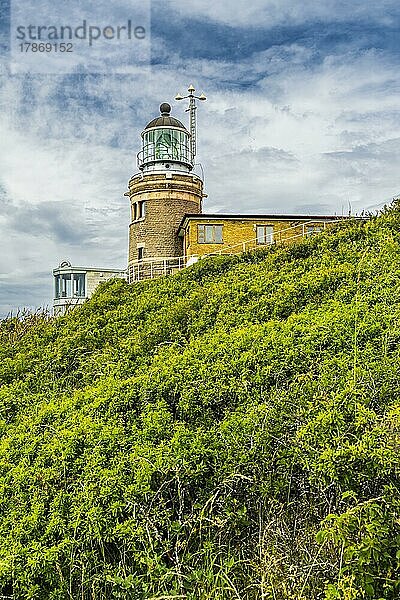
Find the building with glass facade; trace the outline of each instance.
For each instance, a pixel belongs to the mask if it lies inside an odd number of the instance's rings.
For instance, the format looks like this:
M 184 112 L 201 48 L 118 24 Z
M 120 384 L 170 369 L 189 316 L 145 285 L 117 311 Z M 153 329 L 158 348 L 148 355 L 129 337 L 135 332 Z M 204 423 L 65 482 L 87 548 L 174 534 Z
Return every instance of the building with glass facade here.
M 69 261 L 63 261 L 58 268 L 53 270 L 54 282 L 54 296 L 53 307 L 55 316 L 65 314 L 68 310 L 86 301 L 93 293 L 96 288 L 99 284 L 112 278 L 126 278 L 126 270 L 105 269 L 82 267 L 73 267 Z

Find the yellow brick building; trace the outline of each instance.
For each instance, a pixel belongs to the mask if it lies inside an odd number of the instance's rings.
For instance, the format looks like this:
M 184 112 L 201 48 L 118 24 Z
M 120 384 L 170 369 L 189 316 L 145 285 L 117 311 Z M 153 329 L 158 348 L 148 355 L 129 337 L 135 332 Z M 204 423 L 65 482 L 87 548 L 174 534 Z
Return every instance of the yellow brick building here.
M 180 223 L 178 234 L 183 240 L 184 256 L 185 262 L 195 262 L 195 259 L 212 254 L 234 254 L 270 245 L 274 243 L 292 243 L 307 236 L 318 233 L 340 220 L 334 216 L 284 215 L 243 215 L 203 214 L 186 214 Z

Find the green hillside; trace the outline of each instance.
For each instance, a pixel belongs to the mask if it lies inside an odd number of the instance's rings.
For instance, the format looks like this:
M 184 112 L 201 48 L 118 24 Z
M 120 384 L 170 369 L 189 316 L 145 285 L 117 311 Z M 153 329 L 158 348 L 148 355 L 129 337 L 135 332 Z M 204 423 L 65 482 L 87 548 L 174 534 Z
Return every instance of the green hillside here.
M 58 320 L 35 316 L 1 322 L 0 334 L 1 479 L 0 512 L 0 597 L 27 600 L 157 599 L 218 600 L 398 599 L 400 595 L 400 344 L 400 207 L 395 206 L 364 222 L 349 222 L 289 248 L 278 247 L 243 255 L 205 260 L 172 277 L 129 285 L 121 281 L 106 283 L 87 304 Z

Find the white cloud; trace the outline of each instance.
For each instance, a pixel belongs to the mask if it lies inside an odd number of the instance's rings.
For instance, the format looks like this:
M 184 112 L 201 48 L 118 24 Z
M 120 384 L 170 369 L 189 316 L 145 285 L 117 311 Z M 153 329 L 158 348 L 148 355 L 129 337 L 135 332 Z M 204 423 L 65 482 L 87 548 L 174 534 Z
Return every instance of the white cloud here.
M 312 50 L 297 43 L 272 48 L 255 54 L 239 63 L 229 61 L 186 59 L 178 55 L 168 56 L 168 64 L 153 70 L 152 75 L 140 81 L 130 77 L 102 78 L 88 76 L 79 81 L 54 77 L 6 79 L 0 99 L 6 123 L 0 137 L 0 151 L 4 159 L 0 171 L 0 182 L 4 188 L 0 224 L 0 311 L 6 312 L 10 307 L 42 304 L 51 301 L 51 270 L 64 258 L 80 264 L 123 267 L 126 260 L 129 215 L 128 202 L 123 196 L 128 180 L 135 170 L 135 156 L 140 144 L 140 131 L 157 113 L 159 103 L 172 98 L 192 81 L 198 90 L 207 92 L 208 100 L 199 107 L 199 159 L 204 167 L 208 195 L 204 210 L 226 212 L 347 213 L 349 200 L 356 211 L 386 201 L 400 191 L 398 180 L 399 140 L 397 135 L 400 104 L 398 93 L 400 78 L 398 67 L 383 52 L 369 51 L 360 54 L 348 48 L 319 62 L 313 62 Z M 185 122 L 184 103 L 172 103 L 174 114 Z M 154 41 L 162 51 L 162 40 Z
M 34 99 L 37 93 L 43 106 L 42 115 L 39 106 L 29 114 L 30 123 L 26 124 L 23 113 L 8 113 L 0 132 L 0 153 L 3 158 L 0 168 L 0 180 L 2 187 L 0 202 L 2 217 L 0 223 L 0 315 L 17 306 L 50 304 L 52 291 L 51 271 L 66 257 L 76 264 L 124 267 L 126 256 L 126 224 L 129 217 L 128 201 L 123 194 L 133 169 L 131 153 L 97 141 L 108 135 L 101 131 L 95 132 L 99 119 L 94 117 L 94 123 L 80 128 L 81 138 L 75 133 L 82 121 L 75 111 L 64 116 L 60 123 L 60 108 L 48 100 L 55 88 L 47 84 L 47 98 L 38 81 L 31 91 Z M 9 106 L 18 105 L 22 94 L 18 80 L 15 86 L 9 85 L 7 91 Z M 47 119 L 51 124 L 52 135 L 45 136 Z M 106 119 L 103 127 L 107 129 Z M 43 275 L 47 271 L 47 280 Z
M 183 2 L 179 0 L 168 0 L 168 5 L 183 18 L 189 19 L 194 18 L 205 19 L 236 27 L 240 26 L 249 27 L 272 27 L 280 25 L 296 25 L 312 21 L 341 21 L 349 19 L 357 21 L 364 18 L 373 19 L 381 23 L 389 25 L 394 22 L 389 11 L 398 9 L 398 4 L 393 0 L 383 0 L 378 3 L 372 3 L 361 0 L 354 0 L 350 2 L 343 0 L 304 0 L 300 3 L 289 0 L 235 0 L 234 4 L 229 0 L 196 0 L 196 2 Z
M 354 210 L 360 211 L 367 206 L 382 204 L 398 192 L 398 173 L 399 142 L 396 135 L 400 106 L 397 90 L 400 82 L 397 66 L 382 54 L 372 51 L 359 54 L 352 52 L 327 58 L 322 62 L 306 69 L 299 57 L 303 50 L 290 47 L 256 54 L 235 69 L 233 64 L 214 61 L 206 66 L 215 82 L 223 72 L 235 72 L 239 80 L 255 72 L 261 75 L 256 86 L 229 92 L 219 89 L 211 90 L 208 102 L 199 109 L 199 159 L 204 161 L 209 198 L 204 205 L 207 211 L 309 212 L 311 206 L 315 212 L 341 213 L 351 203 Z M 348 167 L 363 146 L 363 160 L 358 160 L 357 169 Z M 268 72 L 270 59 L 274 62 L 273 72 L 262 76 L 263 70 Z M 195 72 L 200 64 L 195 61 L 186 68 Z M 279 64 L 279 54 L 289 58 Z M 340 158 L 334 153 L 345 153 Z

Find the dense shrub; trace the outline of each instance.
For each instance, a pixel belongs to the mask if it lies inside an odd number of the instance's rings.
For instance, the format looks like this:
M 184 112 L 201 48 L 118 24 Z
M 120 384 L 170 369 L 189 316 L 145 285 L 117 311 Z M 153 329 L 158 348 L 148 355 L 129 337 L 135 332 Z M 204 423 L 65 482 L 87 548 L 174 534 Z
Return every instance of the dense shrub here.
M 239 256 L 207 259 L 174 276 L 130 285 L 118 280 L 102 285 L 89 302 L 62 318 L 23 315 L 0 323 L 0 487 L 0 597 L 20 600 L 185 598 L 190 599 L 394 600 L 400 597 L 399 398 L 400 348 L 400 209 L 395 205 L 377 217 L 347 223 L 288 248 L 278 247 Z

